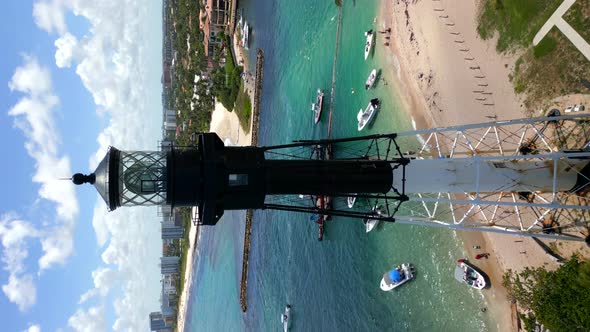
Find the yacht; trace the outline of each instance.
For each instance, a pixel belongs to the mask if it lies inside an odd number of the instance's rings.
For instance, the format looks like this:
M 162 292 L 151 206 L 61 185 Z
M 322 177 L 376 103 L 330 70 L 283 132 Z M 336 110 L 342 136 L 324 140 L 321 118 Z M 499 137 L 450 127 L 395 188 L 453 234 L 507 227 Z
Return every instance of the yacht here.
M 311 109 L 315 114 L 314 120 L 314 124 L 316 124 L 320 121 L 323 105 L 323 100 L 324 94 L 321 89 L 317 89 L 317 91 L 316 102 L 311 104 Z
M 381 290 L 386 291 L 390 291 L 413 279 L 415 277 L 414 273 L 415 273 L 414 267 L 409 263 L 404 263 L 385 273 L 380 283 Z
M 365 32 L 366 39 L 365 50 L 365 59 L 366 61 L 372 49 L 374 41 L 374 33 L 372 29 Z
M 365 89 L 367 90 L 371 89 L 374 85 L 376 80 L 377 74 L 377 70 L 375 69 L 373 69 L 370 74 L 366 81 L 365 85 Z
M 465 259 L 460 259 L 457 261 L 457 265 L 455 269 L 455 279 L 460 282 L 466 284 L 475 289 L 481 290 L 486 287 L 486 280 L 483 274 L 473 265 Z
M 283 314 L 281 314 L 281 322 L 283 325 L 284 332 L 287 332 L 289 328 L 290 320 L 290 313 L 291 307 L 288 303 Z
M 358 131 L 360 131 L 364 129 L 372 120 L 379 107 L 380 103 L 379 99 L 377 98 L 373 98 L 369 103 L 364 111 L 361 108 L 357 115 L 358 125 Z
M 250 28 L 247 21 L 244 21 L 244 25 L 242 31 L 242 45 L 247 51 L 249 48 L 249 28 Z

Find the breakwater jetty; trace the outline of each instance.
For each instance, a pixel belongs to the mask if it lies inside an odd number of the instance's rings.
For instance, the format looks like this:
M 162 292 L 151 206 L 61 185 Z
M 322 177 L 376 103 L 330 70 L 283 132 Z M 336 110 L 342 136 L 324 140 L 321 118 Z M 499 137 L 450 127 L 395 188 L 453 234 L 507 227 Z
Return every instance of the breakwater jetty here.
M 255 147 L 258 143 L 259 122 L 261 93 L 262 87 L 264 54 L 262 50 L 258 49 L 257 55 L 255 81 L 253 106 L 252 121 L 252 128 L 251 145 Z M 243 256 L 242 271 L 240 289 L 240 303 L 242 312 L 246 312 L 247 308 L 247 289 L 248 267 L 248 262 L 250 249 L 251 231 L 253 216 L 253 210 L 249 209 L 246 213 L 246 219 L 244 241 Z

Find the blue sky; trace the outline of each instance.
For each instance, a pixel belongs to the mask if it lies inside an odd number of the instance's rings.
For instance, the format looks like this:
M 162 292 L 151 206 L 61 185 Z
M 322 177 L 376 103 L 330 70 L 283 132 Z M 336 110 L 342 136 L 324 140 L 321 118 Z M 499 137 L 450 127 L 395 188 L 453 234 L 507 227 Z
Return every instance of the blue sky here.
M 158 219 L 154 208 L 122 209 L 109 213 L 92 187 L 75 188 L 69 181 L 57 180 L 77 172 L 89 173 L 102 158 L 109 144 L 124 150 L 154 150 L 160 137 L 161 117 L 161 1 L 121 0 L 10 0 L 3 4 L 0 22 L 0 36 L 3 46 L 0 61 L 0 103 L 2 110 L 0 125 L 3 159 L 2 180 L 5 190 L 0 206 L 0 307 L 4 321 L 2 331 L 75 331 L 147 330 L 149 312 L 159 310 L 159 272 L 158 263 L 161 247 Z

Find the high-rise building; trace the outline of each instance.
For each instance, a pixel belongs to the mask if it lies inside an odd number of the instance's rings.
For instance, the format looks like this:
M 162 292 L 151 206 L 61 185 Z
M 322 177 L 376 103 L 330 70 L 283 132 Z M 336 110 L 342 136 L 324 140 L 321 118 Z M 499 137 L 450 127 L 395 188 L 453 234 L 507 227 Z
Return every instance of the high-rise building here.
M 178 273 L 179 267 L 179 257 L 177 256 L 168 256 L 166 257 L 161 257 L 161 264 L 160 262 L 161 270 L 161 274 L 167 275 L 166 274 Z
M 183 227 L 175 226 L 174 223 L 170 222 L 162 222 L 161 232 L 162 232 L 162 240 L 178 239 L 182 238 L 183 234 L 184 234 L 184 229 Z
M 165 322 L 163 314 L 160 312 L 153 312 L 149 314 L 150 324 L 150 331 L 164 332 L 171 331 L 172 331 L 172 327 L 167 324 Z
M 163 116 L 164 120 L 163 122 L 164 128 L 167 131 L 175 131 L 176 129 L 176 111 L 167 109 L 164 112 Z

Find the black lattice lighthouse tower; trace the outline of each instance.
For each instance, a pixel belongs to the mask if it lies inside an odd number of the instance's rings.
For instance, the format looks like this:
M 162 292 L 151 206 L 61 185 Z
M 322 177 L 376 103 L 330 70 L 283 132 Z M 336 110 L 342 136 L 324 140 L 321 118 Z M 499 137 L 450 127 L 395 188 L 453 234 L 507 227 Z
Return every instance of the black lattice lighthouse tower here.
M 121 151 L 111 146 L 93 174 L 88 175 L 75 174 L 72 181 L 77 184 L 92 183 L 112 211 L 122 206 L 169 205 L 173 207 L 198 206 L 200 224 L 215 225 L 226 210 L 259 209 L 287 210 L 344 217 L 380 219 L 384 221 L 471 230 L 477 230 L 584 241 L 588 237 L 590 205 L 587 198 L 590 169 L 590 150 L 587 145 L 590 128 L 588 115 L 562 116 L 555 111 L 547 117 L 516 120 L 379 135 L 326 140 L 303 140 L 283 145 L 264 147 L 245 147 L 225 146 L 215 133 L 198 134 L 196 145 L 188 147 L 173 147 L 157 151 Z M 315 204 L 320 197 L 330 201 L 331 205 Z M 351 197 L 356 198 L 354 206 L 350 206 Z

